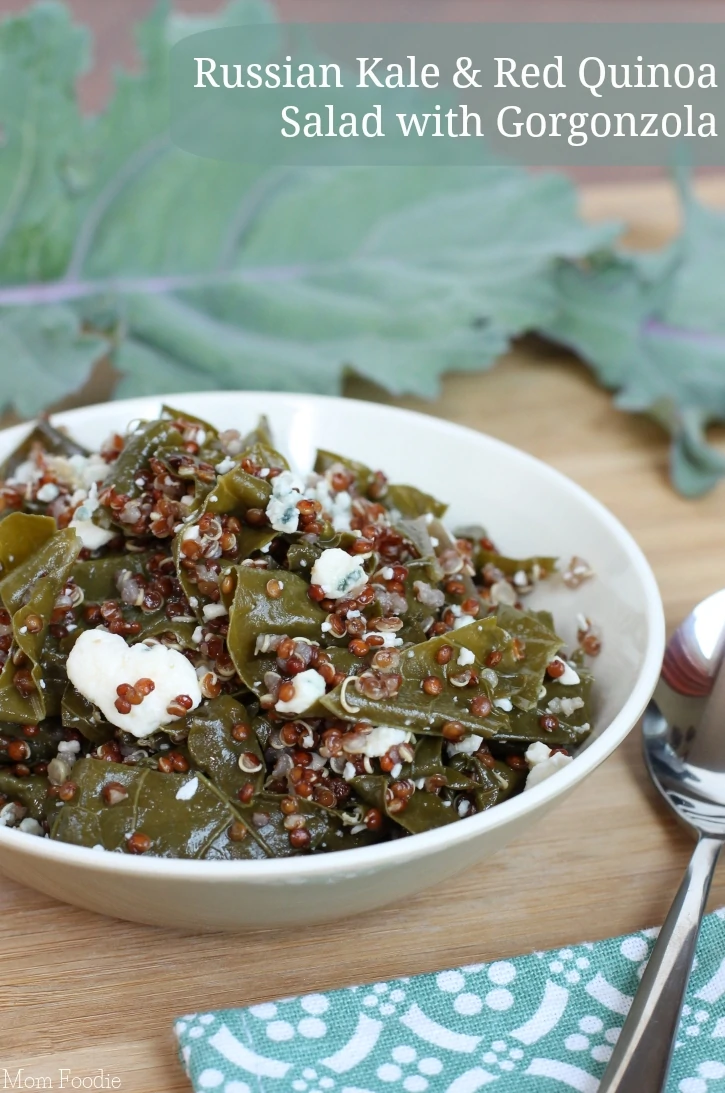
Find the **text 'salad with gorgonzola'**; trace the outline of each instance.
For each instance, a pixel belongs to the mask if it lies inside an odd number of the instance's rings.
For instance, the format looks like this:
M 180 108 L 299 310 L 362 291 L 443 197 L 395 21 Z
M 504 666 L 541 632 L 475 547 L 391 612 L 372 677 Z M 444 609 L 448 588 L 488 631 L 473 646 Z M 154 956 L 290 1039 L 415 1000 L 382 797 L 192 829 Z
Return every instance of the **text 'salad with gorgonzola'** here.
M 590 731 L 588 655 L 597 655 L 600 641 L 588 620 L 580 618 L 579 647 L 565 659 L 549 613 L 525 610 L 525 595 L 542 579 L 575 585 L 591 574 L 579 559 L 557 574 L 553 558 L 512 559 L 501 555 L 479 526 L 449 533 L 441 522 L 446 506 L 414 487 L 390 484 L 382 473 L 330 452 L 319 451 L 313 475 L 298 476 L 275 449 L 265 421 L 247 437 L 168 408 L 159 420 L 138 424 L 91 454 L 43 421 L 0 470 L 0 665 L 0 824 L 65 842 L 127 853 L 204 859 L 255 859 L 345 849 L 422 832 L 481 812 L 560 770 Z

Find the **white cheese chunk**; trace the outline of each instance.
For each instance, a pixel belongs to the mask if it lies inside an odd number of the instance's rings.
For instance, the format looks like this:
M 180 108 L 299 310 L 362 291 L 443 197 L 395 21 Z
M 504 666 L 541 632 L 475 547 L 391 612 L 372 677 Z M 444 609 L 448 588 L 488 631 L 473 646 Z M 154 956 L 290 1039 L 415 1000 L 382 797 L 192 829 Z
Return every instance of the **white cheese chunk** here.
M 87 699 L 99 708 L 109 722 L 139 738 L 147 737 L 159 728 L 179 719 L 167 712 L 167 708 L 178 695 L 188 695 L 194 708 L 199 705 L 202 697 L 195 669 L 179 651 L 157 644 L 152 645 L 140 644 L 128 646 L 122 637 L 100 629 L 82 632 L 70 653 L 67 662 L 67 675 L 74 687 Z M 138 705 L 132 705 L 130 712 L 124 715 L 116 709 L 117 687 L 123 683 L 133 685 L 141 678 L 152 679 L 156 688 Z
M 107 530 L 95 524 L 92 520 L 92 515 L 99 506 L 96 483 L 92 483 L 87 496 L 76 510 L 70 523 L 70 527 L 74 528 L 84 547 L 93 550 L 98 549 L 106 544 L 118 534 L 116 531 Z
M 7 480 L 9 485 L 29 485 L 36 484 L 43 476 L 44 471 L 42 465 L 35 459 L 23 460 L 16 468 Z
M 60 491 L 58 486 L 53 483 L 46 483 L 38 490 L 36 496 L 38 500 L 45 503 L 49 503 L 55 500 L 59 495 Z
M 564 755 L 562 752 L 557 752 L 542 761 L 536 762 L 530 771 L 524 787 L 524 791 L 529 790 L 533 788 L 567 766 L 573 761 L 571 756 Z M 528 757 L 531 747 L 527 751 L 526 756 Z
M 571 698 L 554 698 L 550 700 L 546 712 L 556 715 L 562 715 L 565 717 L 570 717 L 579 709 L 584 708 L 584 701 L 579 697 Z
M 273 478 L 272 485 L 272 495 L 266 509 L 266 514 L 273 529 L 278 531 L 290 533 L 296 531 L 299 524 L 299 512 L 296 506 L 303 496 L 304 486 L 302 482 L 288 470 Z
M 72 768 L 80 751 L 80 742 L 73 740 L 71 741 L 60 741 L 58 744 L 57 758 L 62 760 Z
M 458 654 L 457 661 L 458 665 L 467 666 L 475 663 L 475 655 L 469 648 L 461 647 Z
M 81 749 L 80 741 L 76 740 L 64 741 L 63 740 L 58 743 L 58 754 L 66 756 L 70 754 L 75 755 L 79 753 Z
M 184 801 L 192 799 L 196 793 L 199 783 L 197 777 L 192 777 L 190 780 L 181 785 L 175 796 L 177 800 L 182 800 Z
M 0 827 L 14 827 L 18 822 L 25 810 L 20 806 L 11 802 L 0 808 Z
M 483 737 L 473 734 L 456 743 L 450 743 L 447 745 L 449 757 L 460 753 L 469 755 L 475 753 L 479 748 L 483 741 Z
M 232 470 L 236 465 L 236 461 L 227 455 L 222 461 L 215 465 L 215 469 L 218 474 L 225 474 Z
M 355 754 L 361 754 L 371 758 L 384 756 L 391 748 L 414 741 L 415 737 L 412 733 L 392 727 L 384 726 L 377 726 L 365 735 L 359 746 L 355 751 Z
M 350 522 L 352 514 L 352 500 L 350 494 L 346 491 L 342 491 L 332 495 L 332 502 L 326 506 L 332 517 L 334 531 L 350 531 Z
M 70 457 L 69 462 L 74 469 L 83 486 L 89 488 L 98 482 L 102 482 L 108 477 L 111 467 L 99 453 L 92 453 L 88 456 L 76 455 Z
M 335 492 L 331 488 L 327 477 L 314 474 L 309 475 L 304 481 L 287 470 L 272 480 L 272 496 L 265 511 L 274 530 L 290 533 L 297 530 L 299 525 L 299 512 L 296 504 L 303 499 L 318 501 L 330 519 L 335 531 L 349 531 L 352 512 L 352 499 L 348 491 Z
M 312 583 L 319 586 L 328 598 L 335 599 L 353 595 L 367 584 L 368 578 L 360 562 L 361 556 L 353 557 L 341 548 L 331 548 L 324 551 L 314 563 L 311 574 Z
M 453 629 L 456 630 L 466 626 L 474 622 L 476 617 L 468 614 L 461 614 L 454 620 Z
M 352 512 L 352 498 L 347 490 L 336 492 L 331 489 L 329 479 L 331 471 L 324 478 L 313 475 L 309 477 L 304 493 L 305 498 L 320 501 L 324 511 L 330 516 L 334 530 L 339 531 L 349 531 Z
M 576 685 L 580 683 L 580 678 L 576 671 L 565 661 L 560 656 L 555 656 L 553 662 L 557 662 L 563 665 L 565 670 L 563 674 L 555 679 L 557 683 L 564 685 Z
M 209 621 L 213 619 L 222 617 L 227 615 L 228 613 L 227 609 L 223 603 L 213 603 L 203 606 L 202 613 L 205 621 Z
M 71 522 L 70 526 L 74 528 L 84 547 L 93 551 L 99 549 L 113 539 L 117 533 L 101 528 L 90 520 L 78 520 L 75 516 Z
M 291 681 L 294 688 L 294 693 L 291 699 L 284 701 L 278 699 L 275 708 L 278 712 L 295 715 L 303 713 L 325 694 L 325 682 L 322 676 L 314 669 L 308 669 L 295 676 Z
M 67 457 L 61 455 L 55 456 L 50 455 L 46 457 L 47 466 L 57 481 L 73 489 L 80 489 L 89 490 L 94 485 L 105 480 L 110 471 L 111 467 L 99 453 L 92 453 L 87 456 L 77 454 Z
M 545 743 L 537 741 L 531 744 L 528 748 L 524 757 L 530 769 L 543 762 L 548 759 L 551 754 L 551 749 Z

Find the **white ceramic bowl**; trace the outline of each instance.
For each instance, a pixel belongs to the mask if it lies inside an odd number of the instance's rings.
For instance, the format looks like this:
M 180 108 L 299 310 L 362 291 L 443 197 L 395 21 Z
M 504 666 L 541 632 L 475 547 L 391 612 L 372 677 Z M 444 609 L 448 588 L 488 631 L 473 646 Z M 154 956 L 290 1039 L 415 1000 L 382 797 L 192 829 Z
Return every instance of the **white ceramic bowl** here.
M 319 922 L 377 908 L 440 882 L 497 851 L 537 823 L 618 746 L 637 721 L 655 686 L 663 654 L 664 630 L 660 596 L 650 567 L 630 535 L 604 507 L 571 481 L 536 459 L 492 438 L 431 417 L 357 401 L 298 395 L 229 392 L 174 396 L 168 400 L 225 428 L 250 429 L 262 411 L 270 417 L 277 444 L 300 469 L 310 469 L 318 445 L 383 468 L 393 479 L 414 484 L 450 503 L 449 525 L 478 522 L 485 524 L 501 549 L 511 554 L 580 555 L 594 567 L 598 576 L 574 592 L 564 588 L 538 591 L 536 605 L 552 607 L 562 637 L 573 638 L 576 613 L 583 612 L 601 625 L 604 641 L 596 666 L 596 726 L 593 735 L 571 765 L 537 787 L 485 813 L 431 832 L 362 849 L 302 858 L 233 862 L 167 860 L 103 853 L 0 828 L 0 872 L 59 899 L 113 916 L 170 927 L 221 929 Z M 148 398 L 107 403 L 60 414 L 54 419 L 87 446 L 98 446 L 111 430 L 123 430 L 131 419 L 157 417 L 162 400 Z M 22 425 L 0 434 L 0 457 L 4 457 L 27 432 Z

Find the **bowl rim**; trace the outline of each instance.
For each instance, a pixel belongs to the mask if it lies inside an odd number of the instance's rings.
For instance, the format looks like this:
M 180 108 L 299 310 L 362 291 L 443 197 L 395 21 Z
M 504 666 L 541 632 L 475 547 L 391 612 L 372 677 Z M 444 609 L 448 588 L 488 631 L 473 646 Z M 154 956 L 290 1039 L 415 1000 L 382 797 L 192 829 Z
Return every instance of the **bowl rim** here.
M 625 551 L 643 590 L 648 645 L 636 684 L 618 714 L 570 765 L 532 789 L 474 817 L 404 839 L 306 857 L 274 858 L 249 861 L 215 861 L 135 856 L 110 852 L 34 837 L 0 826 L 0 847 L 16 855 L 47 860 L 99 873 L 153 877 L 162 880 L 284 884 L 350 872 L 361 873 L 399 865 L 468 841 L 538 811 L 573 788 L 606 759 L 626 737 L 644 711 L 659 677 L 665 641 L 665 625 L 662 601 L 652 569 L 634 538 L 605 506 L 570 478 L 533 455 L 476 429 L 416 411 L 367 401 L 319 394 L 234 390 L 178 393 L 165 396 L 145 396 L 93 404 L 52 414 L 52 419 L 71 428 L 112 407 L 126 422 L 159 410 L 164 402 L 203 415 L 204 404 L 222 397 L 255 404 L 264 402 L 266 408 L 297 408 L 305 404 L 373 417 L 376 429 L 384 418 L 394 422 L 411 418 L 454 440 L 463 436 L 551 480 L 597 517 Z M 32 423 L 25 423 L 0 431 L 0 441 L 18 442 Z

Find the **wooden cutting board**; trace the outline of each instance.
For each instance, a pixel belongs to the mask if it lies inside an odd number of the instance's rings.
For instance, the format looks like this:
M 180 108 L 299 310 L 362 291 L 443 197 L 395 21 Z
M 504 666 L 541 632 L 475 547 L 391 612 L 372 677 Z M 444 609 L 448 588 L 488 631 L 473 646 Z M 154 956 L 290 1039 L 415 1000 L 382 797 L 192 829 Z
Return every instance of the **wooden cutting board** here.
M 57 1084 L 61 1066 L 80 1076 L 103 1070 L 120 1078 L 123 1093 L 181 1093 L 189 1088 L 175 1058 L 170 1025 L 178 1014 L 427 971 L 636 930 L 662 922 L 691 849 L 690 841 L 665 812 L 645 777 L 636 733 L 532 835 L 444 887 L 365 918 L 294 932 L 262 931 L 234 936 L 190 936 L 98 917 L 0 879 L 0 1076 L 24 1066 L 26 1077 L 50 1075 Z M 701 598 L 725 585 L 725 485 L 704 499 L 688 503 L 673 493 L 666 476 L 666 439 L 653 423 L 617 412 L 580 364 L 549 349 L 529 347 L 512 352 L 490 375 L 450 377 L 435 405 L 404 399 L 401 404 L 489 432 L 550 462 L 604 502 L 627 526 L 648 556 L 660 583 L 670 628 Z M 631 224 L 630 243 L 647 248 L 661 244 L 676 227 L 675 199 L 668 184 L 648 184 L 589 188 L 583 195 L 584 208 L 591 219 L 616 218 Z M 708 199 L 725 206 L 725 182 L 710 178 L 701 190 Z M 354 382 L 348 395 L 391 401 L 369 386 Z M 720 868 L 710 905 L 725 904 L 725 869 Z

